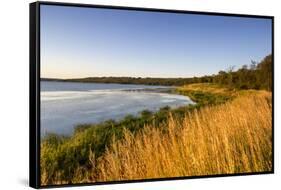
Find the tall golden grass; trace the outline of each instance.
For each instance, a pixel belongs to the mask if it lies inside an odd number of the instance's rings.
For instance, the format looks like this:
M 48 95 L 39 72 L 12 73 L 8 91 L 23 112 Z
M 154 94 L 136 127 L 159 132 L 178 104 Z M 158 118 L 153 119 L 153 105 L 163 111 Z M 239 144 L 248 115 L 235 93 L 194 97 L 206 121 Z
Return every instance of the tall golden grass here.
M 187 113 L 183 120 L 179 121 L 171 115 L 166 127 L 162 128 L 157 128 L 153 126 L 147 126 L 140 132 L 133 134 L 126 130 L 124 131 L 125 135 L 123 140 L 113 142 L 102 157 L 94 160 L 94 154 L 90 156 L 93 168 L 82 181 L 98 181 L 127 180 L 170 177 L 187 176 L 193 176 L 217 174 L 228 174 L 250 172 L 258 172 L 271 171 L 272 167 L 272 116 L 271 93 L 263 91 L 260 92 L 248 93 L 238 97 L 232 101 L 222 105 L 210 107 L 206 107 L 191 113 Z

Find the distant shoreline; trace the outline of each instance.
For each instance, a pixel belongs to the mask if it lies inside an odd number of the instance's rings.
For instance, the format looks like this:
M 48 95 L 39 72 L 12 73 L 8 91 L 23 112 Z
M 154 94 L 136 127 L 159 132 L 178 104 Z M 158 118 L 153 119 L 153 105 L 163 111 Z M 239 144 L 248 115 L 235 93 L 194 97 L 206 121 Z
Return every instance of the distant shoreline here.
M 116 84 L 125 85 L 144 86 L 139 88 L 134 88 L 122 89 L 122 91 L 133 92 L 152 92 L 161 93 L 176 94 L 180 94 L 176 92 L 177 86 L 154 85 L 140 84 L 136 84 L 128 83 L 130 84 L 121 83 L 107 82 L 109 83 L 97 82 L 91 82 L 75 81 L 71 81 L 58 79 L 54 79 L 46 80 L 44 79 L 40 81 L 43 82 L 64 82 L 77 83 L 94 84 L 106 84 L 104 85 Z M 153 88 L 145 87 L 146 86 L 154 86 Z
M 181 86 L 187 83 L 190 83 L 190 80 L 192 80 L 192 78 L 160 78 L 144 77 L 146 78 L 138 77 L 88 77 L 86 78 L 79 78 L 69 79 L 49 78 L 41 78 L 40 81 L 47 81 L 66 82 L 72 82 L 91 83 L 99 83 L 110 84 L 108 83 L 117 84 L 133 84 L 138 85 L 165 86 Z

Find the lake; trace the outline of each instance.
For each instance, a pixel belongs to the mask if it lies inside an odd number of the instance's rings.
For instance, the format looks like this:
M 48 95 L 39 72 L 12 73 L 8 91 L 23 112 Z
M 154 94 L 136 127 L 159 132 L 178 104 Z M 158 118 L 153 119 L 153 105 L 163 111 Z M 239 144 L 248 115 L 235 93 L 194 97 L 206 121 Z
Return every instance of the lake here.
M 173 87 L 159 86 L 138 85 L 122 84 L 85 83 L 73 82 L 41 81 L 41 137 L 48 133 L 53 133 L 67 135 L 72 134 L 74 128 L 77 124 L 90 123 L 97 123 L 112 119 L 119 120 L 128 114 L 137 115 L 142 111 L 146 109 L 154 112 L 165 106 L 169 106 L 172 108 L 191 104 L 195 104 L 188 97 L 176 94 L 169 93 Z

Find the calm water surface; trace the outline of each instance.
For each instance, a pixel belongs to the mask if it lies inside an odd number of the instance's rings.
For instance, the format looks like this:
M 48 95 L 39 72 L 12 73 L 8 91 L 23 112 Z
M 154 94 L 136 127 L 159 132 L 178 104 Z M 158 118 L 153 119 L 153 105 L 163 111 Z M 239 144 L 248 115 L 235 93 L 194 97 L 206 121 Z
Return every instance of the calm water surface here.
M 47 133 L 52 133 L 70 135 L 77 124 L 88 123 L 98 123 L 110 119 L 118 120 L 129 114 L 138 115 L 142 110 L 147 109 L 152 111 L 156 111 L 165 106 L 176 107 L 190 104 L 194 104 L 188 97 L 166 92 L 172 87 L 139 85 L 112 84 L 92 83 L 58 82 L 52 81 L 41 81 L 41 135 L 43 136 Z

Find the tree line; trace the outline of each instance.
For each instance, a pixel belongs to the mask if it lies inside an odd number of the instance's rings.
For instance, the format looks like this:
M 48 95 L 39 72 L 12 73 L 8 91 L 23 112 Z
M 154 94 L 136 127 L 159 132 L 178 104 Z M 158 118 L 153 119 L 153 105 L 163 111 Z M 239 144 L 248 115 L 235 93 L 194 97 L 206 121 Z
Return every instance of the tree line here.
M 230 68 L 226 71 L 221 71 L 216 75 L 212 76 L 209 78 L 205 78 L 203 77 L 206 82 L 211 82 L 220 84 L 235 88 L 242 89 L 263 89 L 271 91 L 272 89 L 272 83 L 273 77 L 272 79 L 273 74 L 272 55 L 268 55 L 259 63 L 253 61 L 252 60 L 250 65 L 244 65 L 239 69 L 237 71 L 233 71 L 233 67 Z
M 243 65 L 242 67 L 235 71 L 233 65 L 224 71 L 220 71 L 216 74 L 207 76 L 186 78 L 154 78 L 146 77 L 148 78 L 136 77 L 93 77 L 74 79 L 41 79 L 44 80 L 57 80 L 61 81 L 84 82 L 107 83 L 132 84 L 154 85 L 175 86 L 180 86 L 188 84 L 197 83 L 214 83 L 223 85 L 231 88 L 244 89 L 259 89 L 272 90 L 272 76 L 273 72 L 272 61 L 272 55 L 268 55 L 260 62 L 251 61 L 251 64 L 247 65 Z

